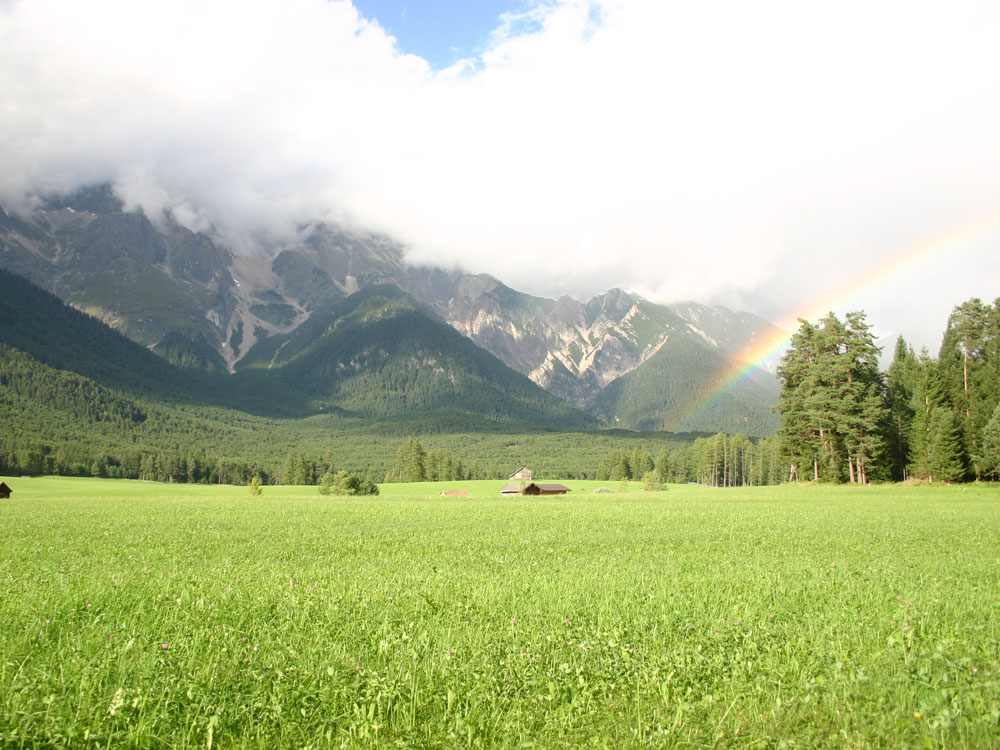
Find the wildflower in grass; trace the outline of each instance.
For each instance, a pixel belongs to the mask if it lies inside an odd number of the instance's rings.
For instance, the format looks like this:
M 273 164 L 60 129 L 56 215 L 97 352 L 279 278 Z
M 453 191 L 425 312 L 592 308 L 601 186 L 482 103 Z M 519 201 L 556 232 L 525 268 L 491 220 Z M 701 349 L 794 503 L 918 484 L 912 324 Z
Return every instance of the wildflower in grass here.
M 168 650 L 169 648 L 169 644 L 165 642 L 161 644 L 161 648 L 164 650 Z
M 514 626 L 517 622 L 516 618 L 511 618 L 510 620 L 510 624 Z

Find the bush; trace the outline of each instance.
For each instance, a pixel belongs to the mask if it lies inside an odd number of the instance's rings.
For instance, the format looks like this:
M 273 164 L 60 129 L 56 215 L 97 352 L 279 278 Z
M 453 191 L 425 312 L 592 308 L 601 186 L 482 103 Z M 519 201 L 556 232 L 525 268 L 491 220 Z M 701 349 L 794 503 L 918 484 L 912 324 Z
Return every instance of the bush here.
M 376 483 L 369 477 L 365 475 L 354 473 L 349 474 L 345 471 L 340 471 L 335 474 L 328 471 L 322 477 L 319 489 L 320 493 L 324 495 L 333 494 L 343 496 L 366 495 L 379 495 L 379 489 Z
M 654 470 L 645 472 L 642 478 L 644 491 L 660 491 L 664 489 L 663 483 L 660 478 L 659 473 Z

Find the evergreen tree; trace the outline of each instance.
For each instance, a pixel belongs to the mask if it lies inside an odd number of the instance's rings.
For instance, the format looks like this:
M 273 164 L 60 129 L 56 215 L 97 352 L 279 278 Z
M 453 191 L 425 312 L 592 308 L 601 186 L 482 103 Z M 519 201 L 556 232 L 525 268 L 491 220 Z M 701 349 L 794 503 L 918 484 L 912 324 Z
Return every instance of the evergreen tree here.
M 335 478 L 335 474 L 332 469 L 328 469 L 322 476 L 320 481 L 319 490 L 320 494 L 325 495 L 330 495 L 333 491 Z
M 910 434 L 914 419 L 913 396 L 918 370 L 918 362 L 912 349 L 900 335 L 896 341 L 893 363 L 889 366 L 887 388 L 888 393 L 889 425 L 887 447 L 893 479 L 900 481 L 906 479 L 908 472 Z
M 419 482 L 426 481 L 426 452 L 420 442 L 411 436 L 398 451 L 397 458 L 396 473 L 402 482 Z
M 845 324 L 830 312 L 816 327 L 803 320 L 777 370 L 784 387 L 777 408 L 783 419 L 779 432 L 784 452 L 790 460 L 790 479 L 800 475 L 802 464 L 811 464 L 812 478 L 867 483 L 883 451 L 886 414 L 884 381 L 878 369 L 878 351 L 863 312 L 847 313 Z
M 848 312 L 844 348 L 839 358 L 840 369 L 836 392 L 843 406 L 835 412 L 839 418 L 838 431 L 844 440 L 850 482 L 867 483 L 878 459 L 882 457 L 885 443 L 884 434 L 888 414 L 885 382 L 877 361 L 881 351 L 874 343 L 874 337 L 863 312 Z
M 671 470 L 671 453 L 668 448 L 664 448 L 657 457 L 655 464 L 655 469 L 660 481 L 664 483 L 670 481 L 679 481 L 674 479 Z
M 669 480 L 678 483 L 686 483 L 692 480 L 691 468 L 691 447 L 686 444 L 675 448 L 670 452 L 669 467 Z
M 642 477 L 644 491 L 661 491 L 663 489 L 663 483 L 660 481 L 659 476 L 655 470 L 647 470 Z
M 939 407 L 933 410 L 931 417 L 931 434 L 929 464 L 931 481 L 937 480 L 947 482 L 959 481 L 966 472 L 962 454 L 962 445 L 958 420 L 954 411 L 945 407 Z
M 810 400 L 820 389 L 817 368 L 818 357 L 816 328 L 804 319 L 800 319 L 800 327 L 792 336 L 789 349 L 782 358 L 777 374 L 783 385 L 779 403 L 775 408 L 781 415 L 781 426 L 778 431 L 783 453 L 789 460 L 789 480 L 805 479 L 806 466 L 810 466 L 813 480 L 819 480 L 819 448 L 821 441 L 820 427 L 812 421 L 812 414 L 808 406 Z
M 950 400 L 958 412 L 963 448 L 970 455 L 978 455 L 978 441 L 982 428 L 988 420 L 996 403 L 990 399 L 997 389 L 996 382 L 984 383 L 984 375 L 990 374 L 993 369 L 988 363 L 989 354 L 997 345 L 990 339 L 996 313 L 977 298 L 973 298 L 955 307 L 949 317 L 939 356 L 940 372 Z
M 630 463 L 630 473 L 632 477 L 640 477 L 644 476 L 646 472 L 652 471 L 655 467 L 652 457 L 646 449 L 640 446 L 636 446 L 633 451 Z
M 980 453 L 976 456 L 976 460 L 979 465 L 984 476 L 991 476 L 995 479 L 1000 479 L 1000 404 L 998 404 L 984 430 L 980 444 Z
M 938 371 L 937 362 L 931 359 L 926 350 L 922 350 L 916 367 L 911 404 L 913 416 L 908 436 L 909 454 L 909 474 L 920 479 L 930 479 L 932 475 L 932 464 L 931 459 L 934 428 L 932 417 L 936 410 L 946 406 L 947 401 Z

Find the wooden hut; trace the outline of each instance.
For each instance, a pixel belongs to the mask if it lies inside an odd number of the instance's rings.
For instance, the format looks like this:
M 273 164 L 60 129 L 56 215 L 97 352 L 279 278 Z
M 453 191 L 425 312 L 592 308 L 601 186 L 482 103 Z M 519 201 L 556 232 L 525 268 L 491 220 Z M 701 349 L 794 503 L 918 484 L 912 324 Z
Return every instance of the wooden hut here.
M 0 498 L 9 498 L 13 490 L 4 482 L 0 482 Z
M 513 482 L 504 486 L 501 490 L 502 495 L 559 495 L 563 495 L 572 490 L 562 484 L 550 483 L 541 484 L 533 482 L 523 485 L 521 483 Z
M 509 476 L 508 480 L 512 482 L 522 480 L 530 482 L 533 475 L 531 470 L 526 467 L 522 467 Z

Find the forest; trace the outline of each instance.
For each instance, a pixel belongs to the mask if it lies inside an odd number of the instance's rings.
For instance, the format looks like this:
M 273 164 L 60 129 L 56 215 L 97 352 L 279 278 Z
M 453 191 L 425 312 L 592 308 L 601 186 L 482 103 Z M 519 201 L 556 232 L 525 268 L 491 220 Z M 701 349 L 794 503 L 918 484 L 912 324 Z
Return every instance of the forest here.
M 1000 298 L 990 306 L 975 298 L 956 306 L 949 317 L 937 358 L 923 349 L 918 355 L 902 337 L 897 340 L 891 365 L 885 374 L 878 367 L 879 352 L 863 312 L 850 312 L 842 322 L 832 312 L 816 324 L 803 320 L 777 372 L 784 386 L 777 409 L 781 416 L 780 452 L 788 464 L 788 479 L 861 483 L 877 480 L 963 481 L 997 479 L 1000 474 Z

